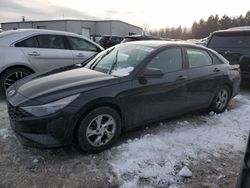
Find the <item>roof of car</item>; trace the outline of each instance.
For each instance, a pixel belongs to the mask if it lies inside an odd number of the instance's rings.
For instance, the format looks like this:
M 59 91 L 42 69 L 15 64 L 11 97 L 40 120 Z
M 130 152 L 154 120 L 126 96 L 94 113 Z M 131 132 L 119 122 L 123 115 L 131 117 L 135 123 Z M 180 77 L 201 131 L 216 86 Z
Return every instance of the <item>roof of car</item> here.
M 94 42 L 88 39 L 82 35 L 77 34 L 68 32 L 52 30 L 40 29 L 17 29 L 15 30 L 11 30 L 5 31 L 0 33 L 0 45 L 8 46 L 21 39 L 31 36 L 35 34 L 49 34 L 62 35 L 73 36 L 83 38 L 94 43 Z M 96 44 L 96 45 L 100 46 L 97 44 Z
M 71 35 L 76 35 L 78 34 L 68 32 L 60 31 L 53 30 L 41 29 L 17 29 L 13 30 L 9 30 L 4 32 L 14 33 L 18 34 L 17 33 L 21 34 L 23 33 L 27 34 L 27 33 L 31 34 L 35 33 L 48 34 L 46 33 L 53 34 L 59 34 L 66 35 L 64 34 Z
M 192 44 L 189 43 L 184 41 L 172 41 L 156 40 L 144 40 L 140 41 L 134 41 L 126 43 L 122 43 L 125 44 L 132 45 L 130 44 L 145 46 L 153 48 L 158 48 L 166 46 L 182 46 L 195 47 L 207 49 L 206 47 L 200 45 Z
M 250 26 L 244 26 L 242 27 L 235 27 L 224 30 L 219 30 L 212 33 L 216 34 L 220 34 L 229 33 L 227 34 L 232 33 L 249 33 L 250 31 Z
M 148 39 L 146 38 L 155 39 L 162 39 L 160 37 L 149 35 L 141 35 L 137 34 L 139 35 L 131 35 L 125 36 L 125 38 L 138 39 Z

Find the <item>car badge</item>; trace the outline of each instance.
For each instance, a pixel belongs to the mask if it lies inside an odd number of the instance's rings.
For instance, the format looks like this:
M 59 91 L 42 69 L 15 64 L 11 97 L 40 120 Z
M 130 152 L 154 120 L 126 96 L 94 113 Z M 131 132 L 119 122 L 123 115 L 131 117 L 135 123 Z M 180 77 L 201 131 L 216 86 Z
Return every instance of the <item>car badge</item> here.
M 17 92 L 13 89 L 9 91 L 8 94 L 9 97 L 11 97 Z

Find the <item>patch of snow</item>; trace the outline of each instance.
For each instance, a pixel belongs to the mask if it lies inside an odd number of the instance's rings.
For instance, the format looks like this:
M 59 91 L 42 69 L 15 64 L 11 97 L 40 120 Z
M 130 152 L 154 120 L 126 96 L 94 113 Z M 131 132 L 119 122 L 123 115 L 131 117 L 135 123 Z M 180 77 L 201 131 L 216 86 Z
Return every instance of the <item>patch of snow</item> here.
M 248 135 L 250 122 L 250 101 L 244 95 L 240 95 L 234 98 L 234 102 L 237 101 L 242 104 L 235 108 L 221 114 L 208 115 L 196 117 L 201 119 L 203 121 L 180 121 L 167 123 L 166 126 L 171 124 L 176 127 L 174 131 L 162 130 L 158 133 L 146 135 L 139 139 L 133 139 L 115 148 L 117 150 L 109 161 L 113 169 L 113 171 L 117 176 L 123 187 L 137 187 L 140 183 L 140 179 L 146 178 L 150 179 L 149 186 L 158 186 L 159 182 L 166 182 L 166 187 L 172 184 L 175 184 L 181 180 L 176 175 L 179 170 L 185 165 L 180 161 L 187 161 L 191 162 L 200 159 L 204 159 L 209 157 L 209 155 L 220 156 L 219 152 L 222 150 L 226 152 L 235 151 L 241 151 L 245 149 L 246 141 L 244 138 Z
M 44 162 L 45 160 L 43 156 L 36 156 L 33 160 L 32 162 L 35 163 Z
M 0 129 L 0 137 L 3 137 L 1 138 L 6 139 L 10 137 L 11 131 L 9 128 L 2 128 L 4 129 Z
M 180 171 L 178 174 L 180 176 L 185 178 L 189 178 L 192 177 L 192 173 L 187 166 L 184 166 Z
M 134 67 L 128 67 L 126 68 L 122 68 L 117 70 L 113 70 L 111 74 L 112 75 L 121 77 L 119 76 L 126 76 L 130 74 L 130 71 L 131 73 L 134 69 Z
M 207 161 L 207 163 L 211 163 L 212 162 L 209 158 Z

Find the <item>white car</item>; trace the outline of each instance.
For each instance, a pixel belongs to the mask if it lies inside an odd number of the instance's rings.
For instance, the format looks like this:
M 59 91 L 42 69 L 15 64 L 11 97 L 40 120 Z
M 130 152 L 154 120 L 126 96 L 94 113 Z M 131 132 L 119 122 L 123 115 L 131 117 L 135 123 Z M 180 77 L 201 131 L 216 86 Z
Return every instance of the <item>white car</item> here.
M 5 94 L 5 90 L 16 81 L 28 75 L 36 72 L 47 71 L 64 66 L 81 63 L 104 49 L 99 45 L 87 38 L 77 34 L 67 32 L 47 30 L 37 29 L 19 29 L 15 30 L 5 31 L 0 34 L 0 93 Z

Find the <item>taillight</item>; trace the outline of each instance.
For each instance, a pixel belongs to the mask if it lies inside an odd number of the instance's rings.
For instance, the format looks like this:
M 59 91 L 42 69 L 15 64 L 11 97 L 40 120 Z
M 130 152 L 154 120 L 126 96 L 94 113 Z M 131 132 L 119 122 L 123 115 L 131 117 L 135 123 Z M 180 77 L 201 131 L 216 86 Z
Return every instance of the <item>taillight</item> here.
M 240 67 L 239 66 L 234 68 L 233 68 L 230 70 L 237 71 L 240 75 L 241 70 L 240 72 Z

